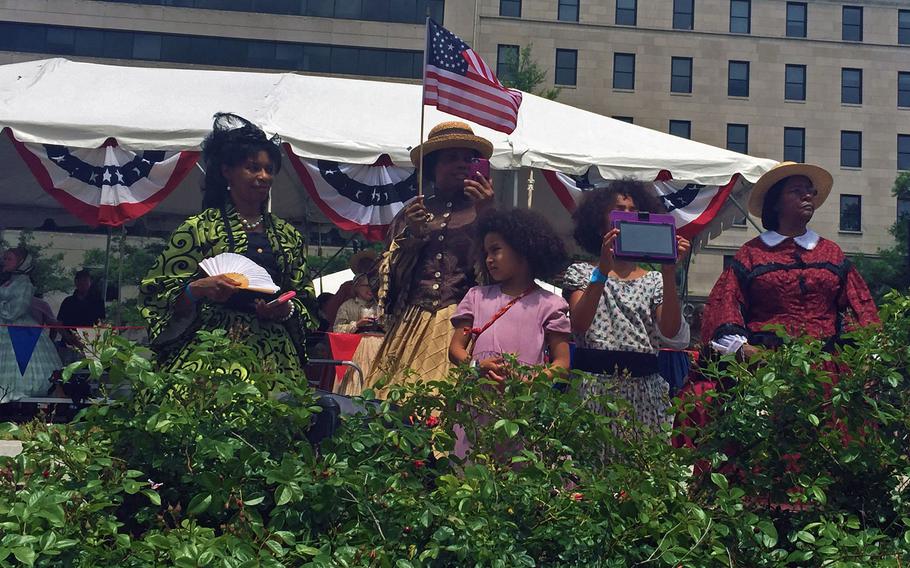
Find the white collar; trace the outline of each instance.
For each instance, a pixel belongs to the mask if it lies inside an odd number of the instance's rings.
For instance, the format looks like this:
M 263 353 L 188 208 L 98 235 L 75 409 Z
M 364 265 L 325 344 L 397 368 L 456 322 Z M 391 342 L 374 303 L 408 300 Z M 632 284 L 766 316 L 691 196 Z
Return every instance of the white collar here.
M 802 235 L 793 238 L 795 243 L 806 250 L 812 251 L 817 245 L 821 237 L 811 229 L 807 229 L 806 233 Z M 773 248 L 779 245 L 791 237 L 785 236 L 775 231 L 767 231 L 760 235 L 761 240 L 768 246 Z

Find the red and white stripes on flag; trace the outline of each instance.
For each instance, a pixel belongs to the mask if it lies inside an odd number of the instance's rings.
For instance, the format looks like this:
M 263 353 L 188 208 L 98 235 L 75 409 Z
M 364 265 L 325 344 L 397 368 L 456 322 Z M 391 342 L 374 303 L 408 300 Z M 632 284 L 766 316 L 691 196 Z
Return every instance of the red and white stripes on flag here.
M 520 91 L 504 87 L 481 57 L 459 38 L 432 20 L 428 20 L 427 43 L 424 75 L 424 104 L 433 105 L 443 111 L 504 133 L 512 133 L 516 128 L 522 96 Z

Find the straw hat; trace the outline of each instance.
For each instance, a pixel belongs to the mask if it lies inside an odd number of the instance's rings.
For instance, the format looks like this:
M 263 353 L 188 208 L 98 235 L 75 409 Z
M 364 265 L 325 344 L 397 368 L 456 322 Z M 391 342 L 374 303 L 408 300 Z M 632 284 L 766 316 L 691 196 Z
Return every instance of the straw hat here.
M 823 204 L 829 195 L 833 184 L 833 178 L 827 170 L 815 165 L 791 162 L 782 162 L 759 178 L 752 188 L 748 205 L 749 212 L 756 217 L 761 217 L 766 194 L 777 182 L 792 176 L 803 176 L 808 178 L 818 193 L 815 199 L 814 204 L 816 210 Z
M 357 274 L 357 268 L 363 260 L 368 260 L 374 265 L 379 254 L 375 250 L 369 249 L 364 249 L 351 256 L 349 260 L 349 267 Z
M 468 148 L 476 151 L 484 158 L 490 159 L 493 151 L 493 146 L 491 142 L 474 134 L 470 126 L 466 123 L 458 121 L 451 121 L 438 124 L 430 131 L 427 141 L 422 144 L 424 157 L 436 151 L 448 148 Z M 411 160 L 415 167 L 419 167 L 420 155 L 420 144 L 411 150 L 410 155 Z

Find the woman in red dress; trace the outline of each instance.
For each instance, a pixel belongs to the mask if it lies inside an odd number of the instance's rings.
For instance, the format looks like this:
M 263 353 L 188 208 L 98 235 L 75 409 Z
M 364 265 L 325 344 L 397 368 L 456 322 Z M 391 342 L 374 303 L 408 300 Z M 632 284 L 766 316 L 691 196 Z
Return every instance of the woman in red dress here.
M 830 173 L 818 166 L 784 162 L 762 176 L 752 189 L 749 201 L 749 213 L 760 218 L 766 231 L 742 246 L 711 291 L 704 311 L 701 336 L 706 345 L 723 354 L 738 354 L 747 359 L 756 354 L 761 347 L 774 348 L 780 343 L 775 333 L 765 329 L 770 325 L 780 325 L 792 336 L 806 335 L 825 341 L 827 348 L 832 349 L 843 333 L 853 328 L 879 323 L 877 309 L 865 282 L 837 244 L 820 236 L 807 227 L 814 213 L 824 202 L 830 193 L 833 182 Z M 709 420 L 704 408 L 698 405 L 694 411 L 678 418 L 678 426 L 703 426 Z M 688 395 L 697 397 L 716 386 L 711 380 L 688 385 Z M 691 445 L 691 439 L 680 435 L 674 440 L 678 444 Z

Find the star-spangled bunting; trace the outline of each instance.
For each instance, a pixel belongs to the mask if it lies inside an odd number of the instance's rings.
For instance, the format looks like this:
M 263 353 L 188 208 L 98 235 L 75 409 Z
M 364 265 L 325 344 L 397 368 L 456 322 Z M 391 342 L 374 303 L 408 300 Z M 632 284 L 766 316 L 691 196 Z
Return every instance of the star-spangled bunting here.
M 522 92 L 512 89 L 508 89 L 501 84 L 487 64 L 462 40 L 432 20 L 428 20 L 424 103 L 435 106 L 441 110 L 501 132 L 512 133 L 517 125 L 519 108 L 522 100 Z

